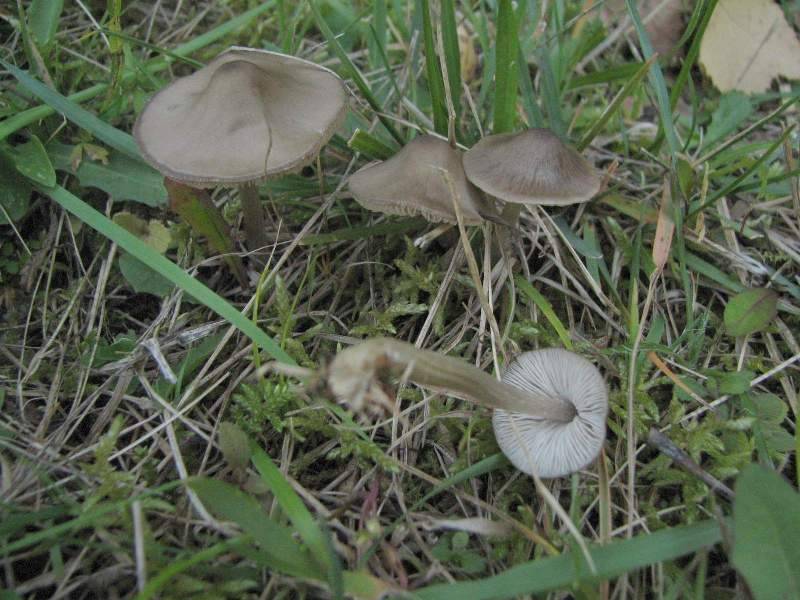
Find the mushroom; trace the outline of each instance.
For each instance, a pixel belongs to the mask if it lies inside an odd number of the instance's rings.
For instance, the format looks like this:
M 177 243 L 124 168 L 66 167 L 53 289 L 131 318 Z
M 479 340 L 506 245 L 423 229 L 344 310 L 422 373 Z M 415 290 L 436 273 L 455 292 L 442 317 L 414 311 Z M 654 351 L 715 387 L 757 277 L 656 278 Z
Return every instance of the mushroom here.
M 486 193 L 506 202 L 521 204 L 566 205 L 588 201 L 599 191 L 601 178 L 591 165 L 576 151 L 562 142 L 554 133 L 547 129 L 535 128 L 520 132 L 487 136 L 465 153 L 463 160 L 464 171 L 471 182 Z
M 410 142 L 388 160 L 367 165 L 352 175 L 349 180 L 349 187 L 355 199 L 367 209 L 388 214 L 412 216 L 420 215 L 432 222 L 457 223 L 450 189 L 445 178 L 445 174 L 451 178 L 464 222 L 468 225 L 480 224 L 486 216 L 491 214 L 491 209 L 478 191 L 465 177 L 460 153 L 443 140 L 431 135 L 421 135 Z
M 560 349 L 547 349 L 525 352 L 509 365 L 501 381 L 467 363 L 393 339 L 379 338 L 362 342 L 339 353 L 329 365 L 326 378 L 328 388 L 335 398 L 358 411 L 367 408 L 365 404 L 380 395 L 379 376 L 386 373 L 405 377 L 420 385 L 444 391 L 450 394 L 494 409 L 493 426 L 501 450 L 517 468 L 529 474 L 549 478 L 563 476 L 586 466 L 600 451 L 605 435 L 605 422 L 608 408 L 607 391 L 601 374 L 589 361 L 571 352 Z
M 531 475 L 535 472 L 545 478 L 562 476 L 584 467 L 599 454 L 605 435 L 605 424 L 608 407 L 607 390 L 601 374 L 588 360 L 572 352 L 558 348 L 548 348 L 522 353 L 507 369 L 501 378 L 504 383 L 537 395 L 568 400 L 575 409 L 575 417 L 568 422 L 560 422 L 502 409 L 494 410 L 493 426 L 498 443 L 503 452 L 518 469 Z
M 252 249 L 264 245 L 264 217 L 256 188 L 257 183 L 301 168 L 311 162 L 331 136 L 344 116 L 347 92 L 341 79 L 330 70 L 298 58 L 268 51 L 233 46 L 193 74 L 176 80 L 153 96 L 138 117 L 134 127 L 134 136 L 146 161 L 170 179 L 196 187 L 239 186 L 247 240 Z

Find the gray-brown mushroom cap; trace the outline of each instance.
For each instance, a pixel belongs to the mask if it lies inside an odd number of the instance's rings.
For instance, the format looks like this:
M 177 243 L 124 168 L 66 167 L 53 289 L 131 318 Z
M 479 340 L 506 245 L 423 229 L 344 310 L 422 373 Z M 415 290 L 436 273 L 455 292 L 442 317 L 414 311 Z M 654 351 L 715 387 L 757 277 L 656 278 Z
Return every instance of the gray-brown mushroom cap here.
M 557 422 L 498 409 L 493 413 L 493 426 L 499 446 L 516 468 L 530 475 L 534 473 L 543 478 L 559 477 L 576 471 L 588 465 L 599 453 L 605 437 L 605 426 L 608 407 L 607 391 L 602 375 L 589 361 L 574 353 L 559 348 L 549 348 L 523 353 L 511 364 L 501 378 L 504 382 L 519 388 L 551 397 L 558 397 L 571 403 L 576 408 L 576 416 L 569 422 Z
M 432 222 L 457 223 L 451 192 L 442 170 L 448 174 L 454 185 L 465 224 L 472 225 L 482 223 L 483 215 L 491 214 L 491 210 L 476 188 L 470 184 L 464 173 L 460 153 L 449 146 L 447 142 L 430 135 L 423 135 L 414 139 L 388 160 L 368 165 L 352 175 L 349 180 L 349 188 L 356 200 L 367 209 L 390 214 L 413 216 L 420 215 Z
M 191 75 L 178 79 L 154 95 L 139 116 L 134 127 L 134 136 L 147 162 L 173 180 L 200 187 L 255 182 L 296 170 L 309 163 L 332 135 L 346 112 L 346 91 L 342 80 L 329 70 L 302 59 L 268 51 L 235 47 L 218 56 L 206 66 Z
M 602 179 L 592 166 L 576 151 L 565 144 L 553 133 L 546 129 L 529 129 L 518 133 L 492 135 L 482 139 L 464 155 L 463 162 L 465 173 L 470 181 L 485 192 L 504 201 L 523 204 L 564 205 L 589 201 L 599 190 Z

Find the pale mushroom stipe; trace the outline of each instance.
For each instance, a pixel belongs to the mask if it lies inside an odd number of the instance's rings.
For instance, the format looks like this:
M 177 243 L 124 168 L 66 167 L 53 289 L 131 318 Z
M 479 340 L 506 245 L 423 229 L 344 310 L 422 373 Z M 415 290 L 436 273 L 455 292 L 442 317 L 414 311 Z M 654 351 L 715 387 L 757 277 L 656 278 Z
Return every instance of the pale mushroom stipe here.
M 170 179 L 195 187 L 239 186 L 242 201 L 243 217 L 249 244 L 263 243 L 264 217 L 255 185 L 265 180 L 298 170 L 312 161 L 340 124 L 345 114 L 347 94 L 343 81 L 330 70 L 299 58 L 263 50 L 233 47 L 191 75 L 177 79 L 154 95 L 137 118 L 134 128 L 134 136 L 146 161 Z
M 389 338 L 378 338 L 362 342 L 340 352 L 329 365 L 326 375 L 328 389 L 337 400 L 360 412 L 379 390 L 380 376 L 388 373 L 475 403 L 494 409 L 493 424 L 498 443 L 506 456 L 521 471 L 547 478 L 563 476 L 586 466 L 598 455 L 604 440 L 608 401 L 606 388 L 602 375 L 589 361 L 567 350 L 547 349 L 523 353 L 511 363 L 500 381 L 468 363 Z

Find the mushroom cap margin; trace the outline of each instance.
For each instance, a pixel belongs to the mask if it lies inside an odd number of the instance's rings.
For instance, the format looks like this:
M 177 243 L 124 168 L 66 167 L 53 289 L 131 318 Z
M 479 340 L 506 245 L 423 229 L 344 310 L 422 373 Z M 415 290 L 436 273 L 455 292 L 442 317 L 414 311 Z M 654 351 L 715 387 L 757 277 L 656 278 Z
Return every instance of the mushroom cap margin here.
M 154 95 L 145 106 L 134 124 L 134 136 L 145 160 L 167 177 L 197 187 L 254 183 L 298 170 L 311 161 L 343 120 L 347 103 L 347 91 L 341 79 L 330 70 L 303 59 L 264 50 L 232 47 L 193 74 L 177 79 Z

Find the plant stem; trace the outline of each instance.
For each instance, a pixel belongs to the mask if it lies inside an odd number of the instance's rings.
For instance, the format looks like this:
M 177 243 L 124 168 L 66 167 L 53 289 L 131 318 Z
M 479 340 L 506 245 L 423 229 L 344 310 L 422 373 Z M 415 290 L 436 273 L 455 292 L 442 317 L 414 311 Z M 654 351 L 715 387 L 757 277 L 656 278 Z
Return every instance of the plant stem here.
M 457 397 L 495 409 L 502 409 L 560 422 L 570 422 L 576 414 L 574 406 L 560 398 L 553 398 L 523 390 L 500 381 L 466 362 L 431 351 L 419 349 L 411 344 L 387 338 L 375 338 L 348 348 L 338 354 L 329 367 L 328 387 L 339 400 L 351 400 L 365 390 L 365 383 L 381 372 L 388 372 L 396 376 L 403 376 L 420 385 L 443 390 Z
M 239 186 L 239 191 L 242 209 L 243 225 L 246 234 L 247 246 L 250 251 L 254 251 L 267 245 L 268 243 L 266 236 L 266 222 L 257 189 L 255 185 L 244 184 Z

